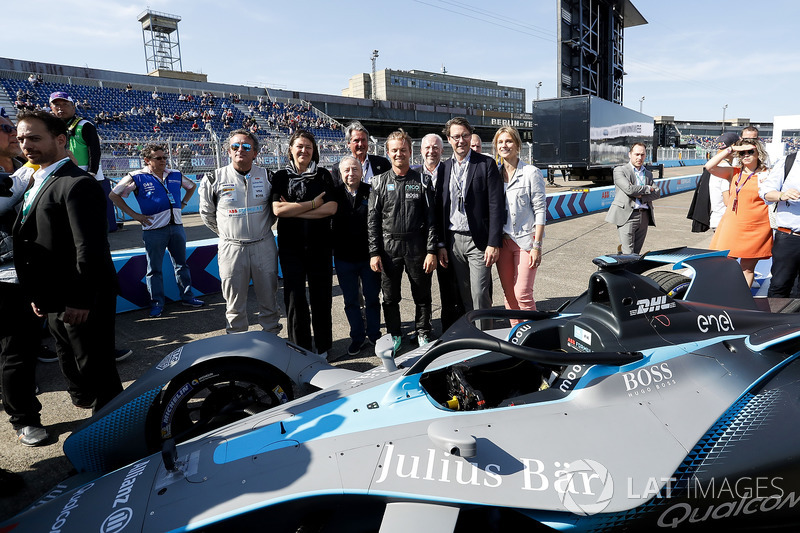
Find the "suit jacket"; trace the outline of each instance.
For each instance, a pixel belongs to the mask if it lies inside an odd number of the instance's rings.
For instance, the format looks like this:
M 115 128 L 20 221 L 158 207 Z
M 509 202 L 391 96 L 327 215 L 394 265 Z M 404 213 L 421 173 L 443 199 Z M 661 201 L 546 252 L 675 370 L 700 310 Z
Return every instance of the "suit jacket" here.
M 620 226 L 626 223 L 632 214 L 637 199 L 648 206 L 650 211 L 649 225 L 655 226 L 653 205 L 652 201 L 660 197 L 660 192 L 648 192 L 648 186 L 652 188 L 654 184 L 652 171 L 645 170 L 646 186 L 637 184 L 633 164 L 627 164 L 616 167 L 613 172 L 615 187 L 615 196 L 606 216 L 605 220 Z
M 487 246 L 502 247 L 502 230 L 505 219 L 505 210 L 504 189 L 497 165 L 490 157 L 471 151 L 470 158 L 464 185 L 464 205 L 470 233 L 477 247 L 483 252 Z M 438 169 L 436 192 L 437 233 L 447 243 L 450 232 L 450 178 L 453 166 L 453 157 L 441 162 Z
M 34 303 L 44 312 L 61 312 L 66 306 L 80 309 L 91 309 L 100 296 L 105 296 L 117 290 L 117 280 L 107 238 L 106 200 L 100 183 L 69 160 L 64 164 L 44 183 L 32 204 L 27 217 L 23 223 L 21 210 L 13 229 L 15 266 L 20 283 Z
M 391 169 L 392 167 L 389 160 L 381 156 L 368 154 L 368 157 L 373 174 L 373 176 L 377 176 Z M 331 168 L 331 173 L 334 179 L 334 183 L 337 185 L 343 182 L 340 173 L 338 163 Z

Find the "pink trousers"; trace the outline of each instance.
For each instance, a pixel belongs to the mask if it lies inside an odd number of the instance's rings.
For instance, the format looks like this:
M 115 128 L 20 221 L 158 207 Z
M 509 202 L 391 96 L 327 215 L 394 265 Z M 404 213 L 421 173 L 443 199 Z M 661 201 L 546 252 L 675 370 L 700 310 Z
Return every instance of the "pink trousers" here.
M 506 309 L 527 310 L 536 310 L 536 305 L 533 296 L 533 287 L 537 268 L 529 268 L 530 260 L 530 255 L 527 251 L 523 250 L 511 239 L 504 239 L 497 263 L 497 268 L 504 294 L 505 305 Z M 521 320 L 511 320 L 511 326 L 519 324 Z

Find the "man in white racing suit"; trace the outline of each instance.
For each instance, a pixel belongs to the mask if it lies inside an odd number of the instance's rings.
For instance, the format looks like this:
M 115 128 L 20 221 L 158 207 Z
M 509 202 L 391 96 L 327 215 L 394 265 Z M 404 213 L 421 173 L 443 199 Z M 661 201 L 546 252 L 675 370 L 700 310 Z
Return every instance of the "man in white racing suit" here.
M 231 164 L 206 175 L 200 183 L 200 214 L 205 224 L 219 236 L 218 261 L 222 290 L 226 303 L 226 333 L 247 332 L 248 322 L 246 305 L 249 286 L 251 279 L 259 306 L 258 321 L 263 330 L 277 334 L 281 330 L 279 309 L 277 299 L 278 278 L 277 248 L 271 228 L 275 220 L 270 201 L 272 174 L 266 169 L 253 164 L 259 150 L 258 140 L 254 134 L 241 128 L 230 133 L 227 143 Z

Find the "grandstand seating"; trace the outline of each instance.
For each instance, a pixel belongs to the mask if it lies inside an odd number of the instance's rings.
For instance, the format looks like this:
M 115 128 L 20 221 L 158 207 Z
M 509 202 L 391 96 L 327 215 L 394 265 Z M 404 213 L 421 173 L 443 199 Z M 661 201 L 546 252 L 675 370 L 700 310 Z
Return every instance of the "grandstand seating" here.
M 179 101 L 179 94 L 172 92 L 158 92 L 159 99 L 153 99 L 151 92 L 135 89 L 128 91 L 120 88 L 44 82 L 34 86 L 26 80 L 2 77 L 0 83 L 10 102 L 15 102 L 19 89 L 33 97 L 29 100 L 31 105 L 47 106 L 49 95 L 56 91 L 67 91 L 79 104 L 78 114 L 97 123 L 99 135 L 106 138 L 118 138 L 126 134 L 154 134 L 154 124 L 159 124 L 161 137 L 191 133 L 192 119 L 169 122 L 158 121 L 155 112 L 157 108 L 165 116 L 179 115 L 194 110 L 200 114 L 212 108 L 215 115 L 209 122 L 211 129 L 220 137 L 226 136 L 228 130 L 241 127 L 247 115 L 241 109 L 248 110 L 244 105 L 236 106 L 228 95 L 214 95 L 212 104 L 201 105 L 202 97 L 193 94 L 193 101 Z M 320 140 L 340 141 L 345 138 L 339 124 L 322 117 L 313 108 L 280 102 L 271 102 L 263 112 L 256 109 L 252 112 L 263 117 L 262 124 L 275 123 L 274 129 L 268 131 L 258 130 L 259 137 L 288 135 L 294 127 L 303 127 L 309 130 Z M 93 120 L 102 111 L 112 115 L 117 114 L 124 116 L 122 120 L 106 122 Z M 232 112 L 233 118 L 228 129 L 223 125 L 222 116 L 227 107 Z M 142 115 L 130 113 L 133 107 L 151 108 L 150 112 Z M 197 121 L 202 133 L 204 129 L 203 121 L 198 117 Z M 241 103 L 258 105 L 256 100 Z M 89 104 L 88 109 L 83 105 L 84 101 Z M 185 91 L 190 94 L 197 91 Z

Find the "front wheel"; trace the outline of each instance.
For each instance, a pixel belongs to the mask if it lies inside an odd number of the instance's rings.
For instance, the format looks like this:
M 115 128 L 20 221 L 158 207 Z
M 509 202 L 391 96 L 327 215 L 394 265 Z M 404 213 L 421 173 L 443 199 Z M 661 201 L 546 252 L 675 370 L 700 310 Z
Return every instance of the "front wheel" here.
M 148 442 L 153 450 L 159 450 L 163 441 L 172 438 L 179 443 L 292 400 L 293 394 L 291 382 L 286 375 L 273 368 L 258 364 L 226 361 L 212 362 L 188 370 L 173 379 L 151 411 L 148 421 Z

